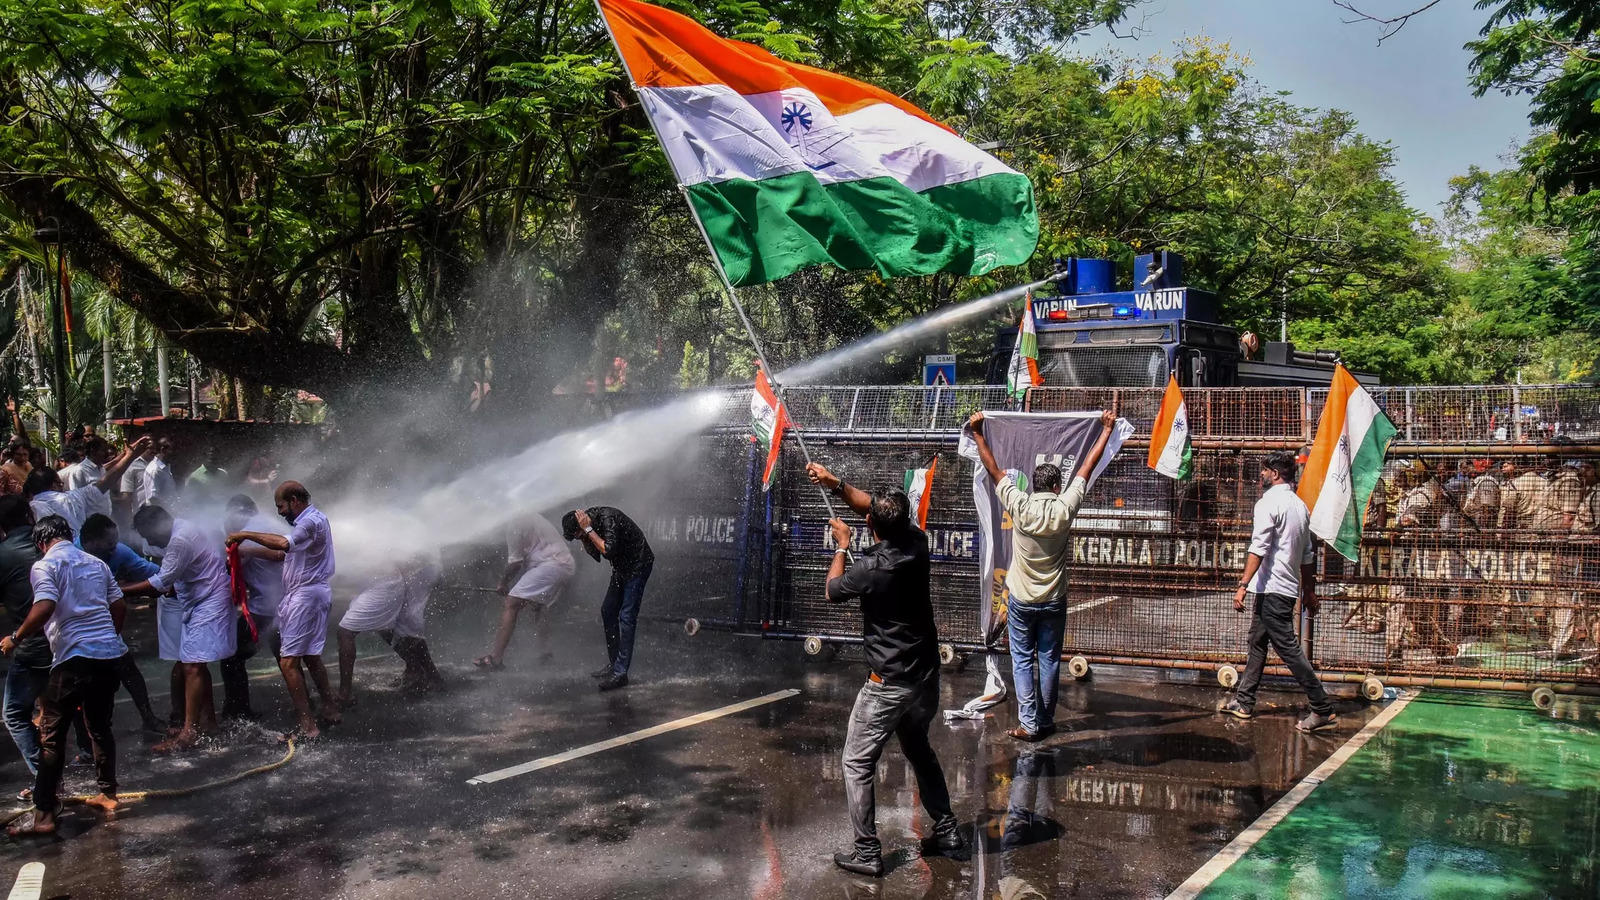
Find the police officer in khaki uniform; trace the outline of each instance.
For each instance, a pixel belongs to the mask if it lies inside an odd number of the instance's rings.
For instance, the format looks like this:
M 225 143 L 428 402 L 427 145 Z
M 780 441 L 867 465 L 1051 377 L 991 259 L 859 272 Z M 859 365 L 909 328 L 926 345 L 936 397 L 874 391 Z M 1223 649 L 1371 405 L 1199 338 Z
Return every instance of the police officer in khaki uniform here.
M 1439 604 L 1430 602 L 1436 591 L 1429 586 L 1420 583 L 1395 587 L 1395 599 L 1386 612 L 1385 646 L 1389 658 L 1400 658 L 1406 646 L 1431 646 L 1444 652 L 1454 652 L 1441 630 Z M 1445 501 L 1443 487 L 1424 461 L 1412 459 L 1401 468 L 1402 482 L 1405 486 L 1397 510 L 1397 526 L 1413 553 L 1434 542 L 1426 533 L 1437 532 Z M 1409 604 L 1397 602 L 1402 596 L 1413 600 Z
M 1372 634 L 1382 632 L 1384 625 L 1384 606 L 1371 600 L 1381 600 L 1387 593 L 1385 585 L 1363 583 L 1350 586 L 1346 595 L 1356 599 L 1342 623 L 1342 627 Z M 1387 487 L 1386 479 L 1379 477 L 1369 498 L 1365 518 L 1365 530 L 1382 532 L 1387 528 L 1388 518 Z
M 1569 460 L 1557 470 L 1551 480 L 1547 500 L 1549 508 L 1546 518 L 1556 531 L 1567 534 L 1577 534 L 1577 520 L 1587 494 L 1592 493 L 1593 466 L 1578 460 Z M 1551 610 L 1551 649 L 1558 655 L 1566 653 L 1578 627 L 1583 627 L 1587 631 L 1587 615 L 1572 607 L 1562 607 Z M 1584 573 L 1581 542 L 1574 540 L 1561 544 L 1556 572 L 1581 579 Z M 1555 595 L 1579 607 L 1585 599 L 1580 591 L 1562 592 Z
M 1461 505 L 1464 529 L 1482 535 L 1496 531 L 1500 527 L 1502 498 L 1502 487 L 1490 458 L 1479 458 L 1471 464 L 1471 480 Z M 1467 604 L 1463 611 L 1463 627 L 1471 634 L 1483 637 L 1502 616 L 1503 608 L 1487 605 L 1495 601 L 1510 601 L 1510 591 L 1495 587 L 1475 586 L 1463 589 L 1462 595 Z M 1480 579 L 1484 576 L 1481 567 L 1472 567 L 1465 556 L 1461 561 L 1461 571 L 1468 579 Z

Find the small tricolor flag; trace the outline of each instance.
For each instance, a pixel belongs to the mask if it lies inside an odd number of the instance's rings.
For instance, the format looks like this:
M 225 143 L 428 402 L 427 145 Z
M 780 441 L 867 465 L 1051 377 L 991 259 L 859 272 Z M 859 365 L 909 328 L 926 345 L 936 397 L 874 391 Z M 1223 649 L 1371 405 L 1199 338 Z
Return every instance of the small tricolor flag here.
M 675 174 L 729 282 L 735 286 L 765 283 L 812 265 L 831 264 L 843 269 L 872 269 L 887 277 L 953 272 L 972 276 L 1028 260 L 1038 241 L 1039 225 L 1030 180 L 896 95 L 828 71 L 784 61 L 755 45 L 720 38 L 687 16 L 636 0 L 598 0 L 603 17 Z
M 925 531 L 932 493 L 932 485 L 937 465 L 937 455 L 925 467 L 905 470 L 904 489 L 909 499 L 911 508 L 918 528 Z
M 1192 447 L 1187 421 L 1186 403 L 1174 374 L 1170 379 L 1152 433 L 1147 463 L 1149 467 L 1170 478 L 1184 480 L 1192 476 Z
M 1397 430 L 1370 395 L 1341 364 L 1336 369 L 1311 450 L 1299 483 L 1298 494 L 1310 510 L 1310 530 L 1349 560 L 1357 560 L 1367 506 L 1380 475 L 1385 453 Z
M 758 369 L 751 400 L 752 431 L 755 439 L 766 453 L 762 477 L 762 491 L 769 490 L 776 464 L 780 455 L 783 435 L 789 424 L 786 410 L 774 392 L 767 378 L 765 371 Z
M 1025 297 L 1024 308 L 1007 374 L 1007 395 L 1014 400 L 1022 399 L 1030 387 L 1042 385 L 1043 379 L 1038 368 L 1038 341 L 1034 318 L 1031 293 Z

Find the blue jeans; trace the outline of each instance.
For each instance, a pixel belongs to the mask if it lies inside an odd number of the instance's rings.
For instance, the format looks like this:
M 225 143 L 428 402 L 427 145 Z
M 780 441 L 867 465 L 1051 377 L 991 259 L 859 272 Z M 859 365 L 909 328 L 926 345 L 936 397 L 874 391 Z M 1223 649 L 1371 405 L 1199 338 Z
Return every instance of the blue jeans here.
M 1011 602 L 1008 611 L 1008 629 L 1014 681 L 1017 696 L 1019 723 L 1024 730 L 1036 734 L 1045 729 L 1053 728 L 1066 614 L 1064 599 L 1040 604 Z
M 3 716 L 6 727 L 21 754 L 30 774 L 37 774 L 41 749 L 39 733 L 33 721 L 36 701 L 48 683 L 50 672 L 49 668 L 36 668 L 14 664 L 8 669 L 5 682 L 3 706 Z
M 625 676 L 629 670 L 634 645 L 636 625 L 646 584 L 653 568 L 650 564 L 630 576 L 624 577 L 614 571 L 601 610 L 601 618 L 605 633 L 608 656 L 613 676 Z

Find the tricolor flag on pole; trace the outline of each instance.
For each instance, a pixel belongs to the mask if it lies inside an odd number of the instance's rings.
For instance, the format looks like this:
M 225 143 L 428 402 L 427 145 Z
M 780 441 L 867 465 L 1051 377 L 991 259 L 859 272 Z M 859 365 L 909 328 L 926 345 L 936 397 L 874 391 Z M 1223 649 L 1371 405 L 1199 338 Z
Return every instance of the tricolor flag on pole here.
M 1030 291 L 1026 296 L 1016 341 L 1007 374 L 1007 395 L 1014 400 L 1022 399 L 1029 387 L 1043 385 L 1043 380 L 1038 368 L 1038 342 Z
M 596 0 L 668 158 L 727 280 L 735 286 L 768 282 L 810 265 L 831 264 L 844 269 L 873 269 L 887 277 L 950 272 L 975 275 L 1028 260 L 1038 240 L 1038 222 L 1030 181 L 892 93 L 827 71 L 783 61 L 757 46 L 720 38 L 686 16 L 635 0 Z
M 1171 375 L 1152 433 L 1147 463 L 1149 467 L 1170 478 L 1186 481 L 1192 474 L 1192 447 L 1187 421 L 1186 404 L 1175 375 Z
M 1357 560 L 1367 505 L 1380 475 L 1385 453 L 1397 430 L 1369 394 L 1341 364 L 1337 367 L 1297 492 L 1310 510 L 1310 529 L 1347 559 Z
M 925 529 L 931 500 L 933 479 L 937 466 L 937 455 L 925 467 L 905 471 L 904 489 L 909 499 L 918 529 Z
M 751 400 L 752 431 L 755 438 L 766 453 L 762 477 L 762 491 L 770 490 L 773 473 L 780 454 L 784 431 L 789 425 L 787 413 L 768 381 L 765 371 L 758 369 Z

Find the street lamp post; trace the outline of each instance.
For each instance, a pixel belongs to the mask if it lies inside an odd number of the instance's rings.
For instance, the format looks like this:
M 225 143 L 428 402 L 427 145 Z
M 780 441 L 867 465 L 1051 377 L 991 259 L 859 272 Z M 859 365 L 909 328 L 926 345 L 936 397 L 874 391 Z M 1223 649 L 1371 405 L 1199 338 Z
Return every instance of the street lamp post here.
M 61 293 L 65 276 L 65 252 L 62 246 L 62 230 L 58 224 L 35 229 L 34 235 L 44 252 L 45 269 L 50 283 L 50 310 L 52 329 L 52 388 L 59 438 L 59 449 L 65 449 L 68 430 L 66 394 L 67 370 L 64 313 Z M 49 249 L 52 244 L 56 247 L 56 270 L 51 272 Z

